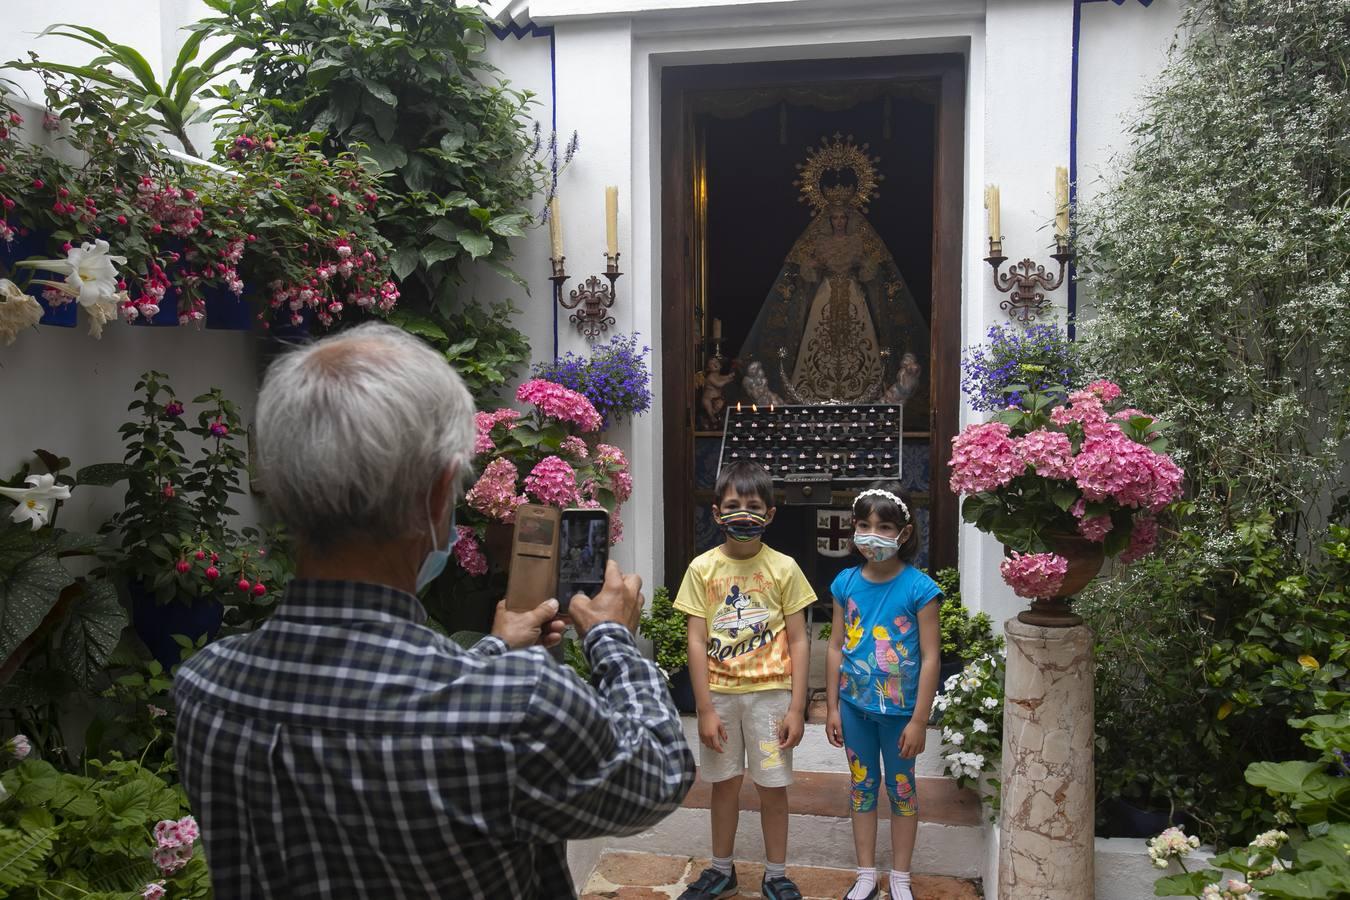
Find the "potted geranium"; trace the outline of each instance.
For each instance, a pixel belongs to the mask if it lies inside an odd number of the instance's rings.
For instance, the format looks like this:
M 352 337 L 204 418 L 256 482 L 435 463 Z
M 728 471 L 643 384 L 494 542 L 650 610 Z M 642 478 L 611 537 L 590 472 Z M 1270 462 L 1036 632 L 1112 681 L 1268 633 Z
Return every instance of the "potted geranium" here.
M 1095 576 L 1107 555 L 1128 563 L 1150 552 L 1156 541 L 1159 513 L 1181 495 L 1183 473 L 1166 453 L 1161 424 L 1150 415 L 1121 403 L 1121 388 L 1108 381 L 1098 381 L 1071 393 L 1055 385 L 1037 392 L 1026 385 L 1009 386 L 1019 400 L 996 414 L 993 421 L 968 425 L 953 441 L 950 488 L 966 497 L 961 510 L 964 520 L 997 537 L 1007 548 L 1008 557 L 1000 567 L 1004 579 L 1018 595 L 1033 600 L 1032 608 L 1019 614 L 1020 621 L 1045 626 L 1078 625 L 1082 620 L 1068 609 L 1067 598 L 1081 590 Z

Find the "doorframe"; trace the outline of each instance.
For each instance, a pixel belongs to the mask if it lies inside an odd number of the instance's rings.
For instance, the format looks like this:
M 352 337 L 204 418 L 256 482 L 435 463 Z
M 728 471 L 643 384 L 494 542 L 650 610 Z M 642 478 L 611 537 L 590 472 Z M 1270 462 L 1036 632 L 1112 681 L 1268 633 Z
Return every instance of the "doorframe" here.
M 958 428 L 960 412 L 960 355 L 965 143 L 966 58 L 958 54 L 923 55 L 668 67 L 661 70 L 661 324 L 665 518 L 664 567 L 667 574 L 682 571 L 693 556 L 694 507 L 683 500 L 695 489 L 693 361 L 699 336 L 694 329 L 695 263 L 694 167 L 695 131 L 690 96 L 701 91 L 760 88 L 805 83 L 896 81 L 926 81 L 936 85 L 938 97 L 933 179 L 932 316 L 930 331 L 930 439 L 929 558 L 932 569 L 956 566 L 959 518 L 956 495 L 949 490 L 949 448 Z

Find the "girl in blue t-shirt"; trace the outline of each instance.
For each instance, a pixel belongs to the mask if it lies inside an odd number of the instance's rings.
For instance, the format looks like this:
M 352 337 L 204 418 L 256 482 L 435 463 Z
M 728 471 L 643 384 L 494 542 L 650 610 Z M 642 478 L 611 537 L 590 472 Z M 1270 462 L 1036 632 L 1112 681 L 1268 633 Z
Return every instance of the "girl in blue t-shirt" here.
M 895 483 L 881 482 L 860 493 L 854 504 L 854 545 L 865 560 L 863 565 L 841 571 L 831 585 L 834 607 L 827 668 L 828 736 L 833 745 L 845 748 L 851 776 L 852 826 L 858 862 L 858 877 L 847 896 L 851 900 L 870 900 L 879 896 L 875 858 L 879 782 L 884 780 L 892 808 L 891 833 L 893 860 L 890 884 L 891 900 L 912 900 L 909 870 L 917 834 L 915 758 L 924 750 L 928 720 L 938 681 L 940 647 L 938 585 L 911 564 L 918 544 L 912 517 Z

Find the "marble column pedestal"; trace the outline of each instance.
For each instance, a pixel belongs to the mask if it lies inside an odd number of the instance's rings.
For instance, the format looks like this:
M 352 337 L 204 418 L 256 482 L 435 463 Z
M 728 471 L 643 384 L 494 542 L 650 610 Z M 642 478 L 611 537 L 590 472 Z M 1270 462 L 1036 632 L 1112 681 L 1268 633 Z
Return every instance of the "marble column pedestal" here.
M 1004 623 L 1007 647 L 1002 759 L 998 899 L 1003 900 L 1088 900 L 1094 895 L 1093 643 L 1088 627 L 1050 628 L 1025 624 L 1013 618 Z

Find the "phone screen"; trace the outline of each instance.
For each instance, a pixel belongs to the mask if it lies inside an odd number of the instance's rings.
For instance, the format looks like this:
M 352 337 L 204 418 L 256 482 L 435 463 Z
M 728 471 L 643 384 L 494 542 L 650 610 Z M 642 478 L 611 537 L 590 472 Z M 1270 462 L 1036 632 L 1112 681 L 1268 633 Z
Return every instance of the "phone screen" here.
M 569 510 L 562 514 L 559 539 L 559 563 L 558 596 L 561 608 L 565 609 L 571 597 L 578 592 L 592 597 L 602 588 L 610 541 L 608 514 L 603 510 Z

